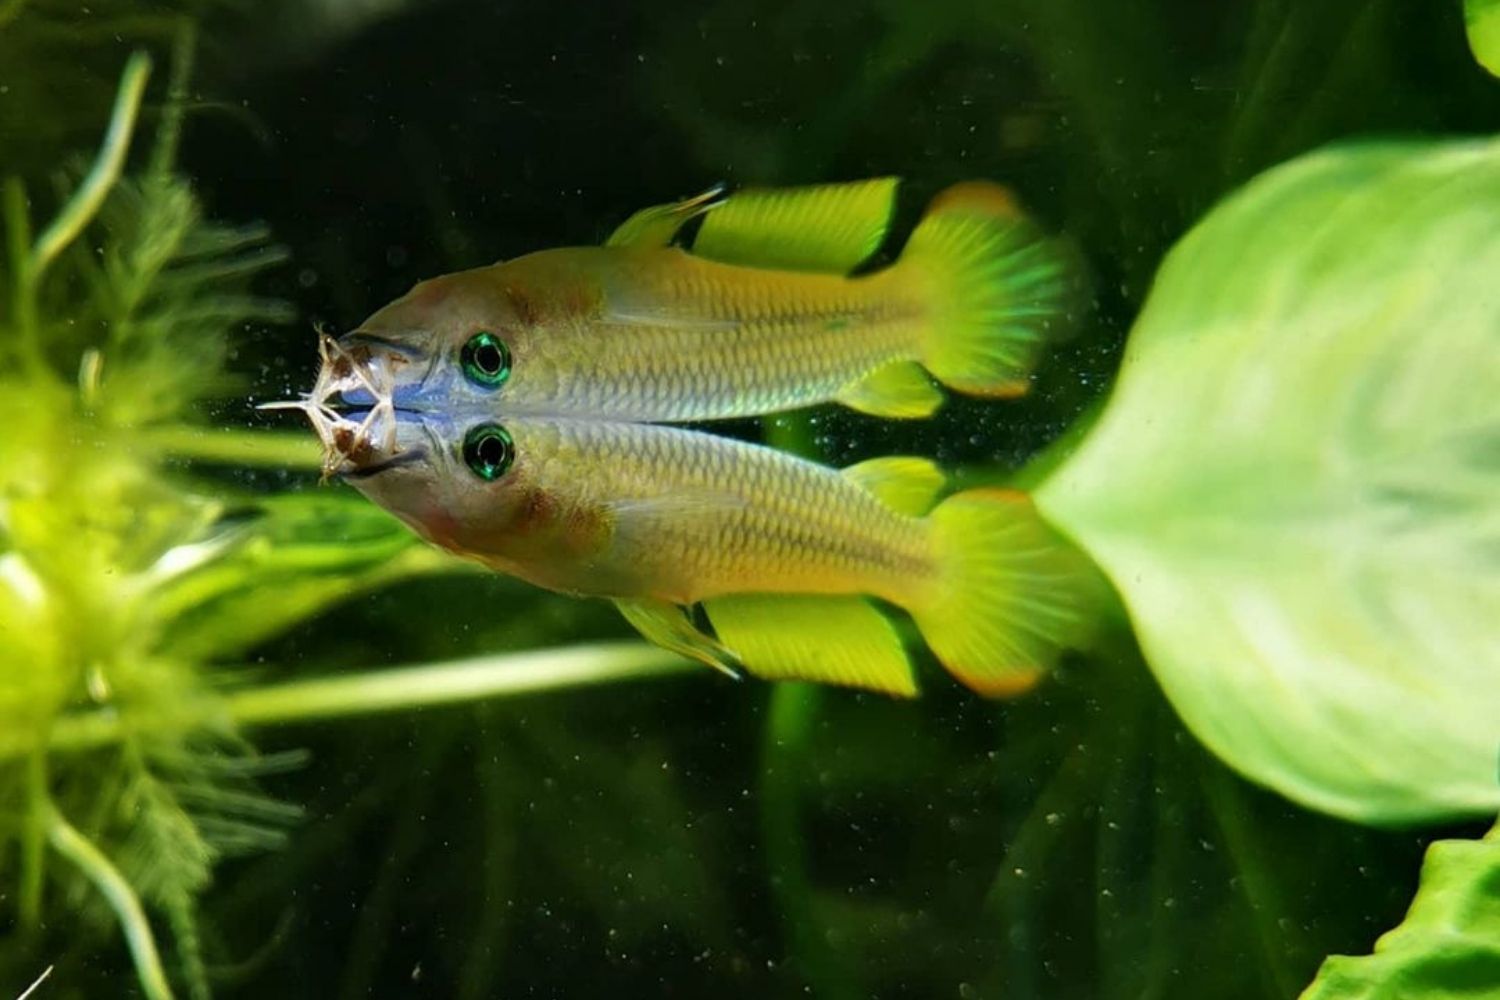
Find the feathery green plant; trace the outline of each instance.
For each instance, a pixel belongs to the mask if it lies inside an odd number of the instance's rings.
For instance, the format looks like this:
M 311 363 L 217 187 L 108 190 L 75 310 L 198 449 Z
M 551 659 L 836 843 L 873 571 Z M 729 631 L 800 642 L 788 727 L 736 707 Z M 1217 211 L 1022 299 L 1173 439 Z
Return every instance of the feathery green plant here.
M 260 756 L 238 731 L 240 725 L 391 708 L 593 680 L 674 666 L 671 660 L 637 645 L 449 664 L 439 669 L 254 688 L 229 663 L 257 643 L 351 595 L 414 574 L 457 569 L 456 561 L 419 545 L 386 514 L 342 494 L 244 498 L 174 473 L 177 458 L 312 467 L 317 457 L 311 442 L 258 432 L 204 430 L 194 423 L 194 404 L 226 387 L 222 364 L 232 334 L 291 317 L 286 305 L 249 294 L 249 279 L 283 258 L 259 226 L 228 227 L 206 220 L 190 185 L 171 170 L 182 105 L 169 102 L 145 171 L 125 176 L 127 155 L 152 64 L 139 53 L 125 67 L 107 136 L 91 170 L 68 191 L 53 221 L 32 232 L 33 203 L 19 178 L 5 181 L 4 309 L 0 311 L 0 392 L 11 416 L 0 442 L 0 804 L 0 874 L 19 883 L 15 924 L 22 935 L 37 935 L 46 913 L 77 898 L 80 882 L 90 885 L 121 925 L 147 996 L 171 997 L 175 979 L 195 998 L 211 994 L 197 904 L 222 858 L 276 848 L 299 810 L 260 793 L 255 778 L 296 762 L 296 755 Z M 171 90 L 178 93 L 191 58 L 192 22 L 183 22 Z M 170 933 L 170 957 L 164 958 L 152 926 L 159 917 Z

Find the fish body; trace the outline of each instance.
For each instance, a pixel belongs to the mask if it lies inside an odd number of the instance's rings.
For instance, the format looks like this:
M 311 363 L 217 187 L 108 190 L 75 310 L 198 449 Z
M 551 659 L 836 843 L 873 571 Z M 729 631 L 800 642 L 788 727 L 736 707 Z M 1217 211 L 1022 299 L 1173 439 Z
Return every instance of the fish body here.
M 985 489 L 957 494 L 933 506 L 944 479 L 929 461 L 886 457 L 837 471 L 769 448 L 693 430 L 643 423 L 525 417 L 505 421 L 393 408 L 365 428 L 372 451 L 344 473 L 350 483 L 436 545 L 551 590 L 612 598 L 650 638 L 721 667 L 745 666 L 759 673 L 830 679 L 902 694 L 915 689 L 900 639 L 867 598 L 876 597 L 911 612 L 928 644 L 953 673 L 978 691 L 1003 694 L 1028 686 L 1062 645 L 1083 627 L 1092 567 L 1042 523 L 1023 494 Z M 678 609 L 703 605 L 719 639 L 704 634 Z
M 831 400 L 885 416 L 925 416 L 943 399 L 929 376 L 958 391 L 999 396 L 1019 392 L 1068 285 L 1055 254 L 992 184 L 961 185 L 936 198 L 894 265 L 853 274 L 884 239 L 895 192 L 891 181 L 858 185 L 755 194 L 713 208 L 687 250 L 670 245 L 685 220 L 710 208 L 709 196 L 638 212 L 604 247 L 551 250 L 425 282 L 342 338 L 321 340 L 323 365 L 313 392 L 297 404 L 325 441 L 325 472 L 339 475 L 436 545 L 554 591 L 609 598 L 648 639 L 722 669 L 855 685 L 904 695 L 916 689 L 903 641 L 878 601 L 907 611 L 939 660 L 964 683 L 988 695 L 1020 691 L 1085 634 L 1099 581 L 1090 562 L 1048 528 L 1021 493 L 978 489 L 939 499 L 945 479 L 929 460 L 907 457 L 878 458 L 843 470 L 672 423 L 758 415 Z
M 410 331 L 449 328 L 459 332 L 445 356 L 455 362 L 465 331 L 495 330 L 505 337 L 513 372 L 494 394 L 466 382 L 457 363 L 441 365 L 419 392 L 505 415 L 594 417 L 628 421 L 693 421 L 770 413 L 835 398 L 844 387 L 890 362 L 915 360 L 925 310 L 919 289 L 907 273 L 894 269 L 863 277 L 771 271 L 703 260 L 676 248 L 592 247 L 541 251 L 512 261 L 430 280 L 362 323 L 356 336 L 404 344 Z
M 545 250 L 515 260 L 431 279 L 369 317 L 347 339 L 349 348 L 366 347 L 370 366 L 391 365 L 397 404 L 516 416 L 567 416 L 630 421 L 676 422 L 745 417 L 835 401 L 881 416 L 912 417 L 931 414 L 943 397 L 928 375 L 967 394 L 1005 396 L 1023 393 L 1040 345 L 1061 320 L 1071 284 L 1058 248 L 1039 234 L 1002 190 L 990 184 L 960 185 L 936 199 L 894 265 L 866 274 L 848 275 L 851 253 L 841 245 L 796 259 L 801 269 L 741 263 L 755 252 L 725 240 L 761 218 L 744 221 L 728 206 L 707 216 L 696 242 L 719 248 L 717 258 L 634 237 L 616 245 Z M 504 358 L 504 378 L 491 379 L 465 365 L 465 353 L 480 335 L 491 339 Z M 876 207 L 883 228 L 893 205 L 893 186 Z
M 505 475 L 491 484 L 475 479 L 452 447 L 436 451 L 437 470 L 418 465 L 352 481 L 373 500 L 404 512 L 415 529 L 436 544 L 550 589 L 582 595 L 657 599 L 684 605 L 744 590 L 750 580 L 757 591 L 789 593 L 867 593 L 904 605 L 931 579 L 934 563 L 924 519 L 894 510 L 861 485 L 838 471 L 762 446 L 674 427 L 550 418 L 516 418 L 504 423 L 515 456 Z M 400 480 L 415 480 L 423 485 L 406 488 Z

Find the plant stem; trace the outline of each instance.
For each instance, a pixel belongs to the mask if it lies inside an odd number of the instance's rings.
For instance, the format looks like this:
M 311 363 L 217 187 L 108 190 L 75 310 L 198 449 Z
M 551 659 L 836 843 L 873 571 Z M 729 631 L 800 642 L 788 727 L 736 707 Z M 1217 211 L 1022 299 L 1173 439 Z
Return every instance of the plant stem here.
M 772 688 L 762 746 L 759 790 L 761 836 L 773 893 L 786 929 L 789 950 L 797 972 L 813 995 L 834 1000 L 849 1000 L 862 992 L 853 970 L 841 959 L 837 950 L 829 946 L 814 903 L 814 889 L 808 876 L 800 810 L 801 790 L 805 776 L 809 771 L 808 744 L 822 691 L 814 685 L 789 682 Z
M 309 434 L 210 428 L 185 425 L 172 425 L 148 429 L 141 432 L 142 441 L 152 449 L 185 459 L 240 466 L 246 465 L 268 467 L 318 470 L 321 463 L 321 446 L 315 437 Z
M 94 216 L 120 174 L 151 68 L 151 58 L 144 52 L 136 52 L 126 61 L 108 130 L 96 161 L 81 185 L 58 215 L 37 240 L 26 268 L 26 281 L 33 289 L 48 265 L 74 240 Z
M 27 813 L 21 836 L 21 884 L 19 890 L 19 923 L 25 930 L 32 931 L 40 927 L 45 868 L 45 847 L 47 831 L 47 813 L 49 809 L 47 756 L 43 748 L 33 748 L 28 757 L 26 772 L 27 798 Z
M 231 718 L 243 725 L 264 725 L 401 710 L 684 672 L 698 669 L 694 663 L 643 643 L 628 642 L 531 651 L 298 682 L 237 692 L 227 699 Z
M 397 711 L 697 671 L 697 664 L 644 643 L 618 642 L 520 652 L 301 681 L 237 691 L 186 716 L 174 716 L 170 724 L 182 728 L 222 721 L 248 726 L 269 725 Z M 67 715 L 55 721 L 47 747 L 52 751 L 83 750 L 118 742 L 131 730 L 154 725 L 111 709 Z M 31 752 L 28 744 L 0 739 L 0 760 Z
M 138 897 L 120 872 L 100 850 L 77 830 L 54 808 L 49 808 L 47 823 L 48 840 L 61 856 L 72 863 L 93 883 L 114 911 L 124 931 L 143 991 L 150 1000 L 172 1000 L 173 995 L 149 924 Z
M 158 127 L 148 175 L 157 182 L 164 182 L 173 171 L 179 146 L 186 106 L 188 82 L 191 78 L 196 54 L 198 33 L 197 20 L 185 15 L 178 18 L 177 29 L 174 34 L 172 56 L 166 100 L 163 113 Z
M 1247 802 L 1238 778 L 1229 772 L 1225 764 L 1205 754 L 1200 757 L 1200 771 L 1209 811 L 1218 829 L 1236 874 L 1244 888 L 1240 897 L 1262 952 L 1259 966 L 1269 994 L 1292 996 L 1302 984 L 1298 975 L 1288 964 L 1286 941 L 1273 915 L 1286 911 L 1269 871 L 1272 864 L 1254 838 L 1254 824 L 1245 820 L 1254 814 L 1253 806 Z

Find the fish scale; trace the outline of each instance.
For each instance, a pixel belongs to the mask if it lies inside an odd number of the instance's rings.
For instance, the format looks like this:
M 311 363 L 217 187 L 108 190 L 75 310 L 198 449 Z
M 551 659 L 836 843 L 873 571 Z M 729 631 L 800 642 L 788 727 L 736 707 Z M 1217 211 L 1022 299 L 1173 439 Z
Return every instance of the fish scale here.
M 762 580 L 766 589 L 842 592 L 852 587 L 885 596 L 908 593 L 913 583 L 930 575 L 927 530 L 922 520 L 890 511 L 868 492 L 836 472 L 763 447 L 676 428 L 583 421 L 518 419 L 506 424 L 515 441 L 519 480 L 566 502 L 614 514 L 619 548 L 613 555 L 645 567 L 688 560 L 699 582 L 696 598 L 735 590 L 736 582 L 748 578 Z

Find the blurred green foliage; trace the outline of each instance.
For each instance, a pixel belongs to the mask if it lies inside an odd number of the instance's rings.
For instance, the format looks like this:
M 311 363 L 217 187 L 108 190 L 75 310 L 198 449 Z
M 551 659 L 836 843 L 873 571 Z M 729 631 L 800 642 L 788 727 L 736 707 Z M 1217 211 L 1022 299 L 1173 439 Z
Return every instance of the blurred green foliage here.
M 1464 0 L 1465 23 L 1471 48 L 1475 57 L 1491 74 L 1500 76 L 1500 5 L 1491 0 Z
M 1038 506 L 1094 556 L 1116 583 L 1155 674 L 1193 733 L 1242 772 L 1301 803 L 1359 821 L 1393 824 L 1500 813 L 1500 673 L 1495 668 L 1500 601 L 1492 552 L 1500 538 L 1500 406 L 1500 304 L 1490 292 L 1500 260 L 1493 223 L 1500 210 L 1500 147 L 1492 141 L 1347 144 L 1304 156 L 1262 175 L 1225 200 L 1171 250 L 1128 342 L 1121 373 L 1102 415 L 1071 456 L 1036 491 Z
M 7 292 L 0 324 L 0 395 L 12 410 L 0 443 L 0 802 L 0 871 L 17 892 L 5 894 L 17 946 L 0 955 L 4 979 L 22 983 L 21 964 L 44 947 L 55 910 L 76 908 L 90 882 L 122 923 L 146 995 L 166 997 L 171 989 L 149 921 L 159 915 L 170 929 L 175 975 L 195 997 L 210 992 L 197 910 L 216 863 L 227 857 L 277 847 L 299 810 L 260 793 L 253 780 L 285 761 L 259 755 L 241 739 L 221 704 L 226 658 L 363 587 L 450 564 L 419 548 L 392 520 L 349 502 L 284 497 L 256 503 L 182 480 L 169 470 L 170 455 L 150 445 L 154 431 L 192 426 L 194 404 L 227 389 L 221 371 L 231 331 L 288 318 L 286 305 L 249 294 L 249 279 L 282 258 L 259 227 L 230 228 L 207 221 L 190 186 L 171 170 L 181 110 L 163 116 L 148 167 L 121 177 L 151 62 L 138 52 L 126 64 L 108 134 L 93 167 L 82 177 L 60 175 L 55 216 L 33 234 L 33 203 L 19 174 L 4 181 L 6 248 L 0 280 Z M 57 754 L 54 737 L 82 710 L 113 733 L 100 749 Z M 181 22 L 179 68 L 190 52 L 193 22 Z
M 0 763 L 5 880 L 21 885 L 37 787 L 164 913 L 214 875 L 174 934 L 170 964 L 223 997 L 588 995 L 602 983 L 625 996 L 1291 997 L 1330 952 L 1362 953 L 1406 908 L 1429 833 L 1372 832 L 1312 814 L 1244 783 L 1185 733 L 1127 637 L 1015 704 L 978 703 L 928 669 L 921 703 L 897 704 L 861 694 L 694 679 L 579 691 L 257 733 L 255 752 L 220 714 L 227 680 L 273 684 L 298 676 L 623 635 L 610 608 L 542 594 L 487 573 L 397 576 L 407 536 L 339 493 L 261 501 L 289 477 L 225 466 L 278 466 L 286 445 L 251 434 L 241 409 L 149 390 L 222 387 L 215 358 L 259 399 L 306 386 L 313 354 L 305 331 L 241 330 L 243 314 L 226 315 L 122 384 L 109 421 L 85 413 L 75 373 L 110 325 L 85 289 L 105 267 L 88 250 L 129 245 L 131 189 L 155 209 L 187 192 L 194 227 L 206 201 L 222 217 L 266 218 L 293 262 L 255 275 L 255 291 L 345 327 L 426 275 L 562 243 L 596 242 L 634 209 L 726 179 L 772 184 L 905 173 L 914 199 L 964 175 L 1000 178 L 1087 251 L 1098 291 L 1096 320 L 1059 351 L 1029 399 L 1013 406 L 956 403 L 930 426 L 888 425 L 817 412 L 798 430 L 833 463 L 896 450 L 929 453 L 977 478 L 1009 474 L 1097 399 L 1164 249 L 1216 200 L 1263 168 L 1332 138 L 1374 132 L 1493 131 L 1500 94 L 1467 55 L 1459 6 L 1408 0 L 1235 0 L 798 3 L 764 0 L 590 6 L 461 3 L 427 4 L 299 61 L 278 59 L 276 33 L 209 18 L 189 109 L 236 108 L 195 117 L 177 161 L 196 186 L 133 184 L 51 271 L 38 313 L 62 340 L 95 331 L 49 361 L 53 410 L 10 407 L 6 483 L 44 483 L 75 602 L 56 605 L 56 621 L 0 631 L 1 710 L 42 719 L 79 709 L 121 712 L 129 740 Z M 13 92 L 0 93 L 0 155 L 34 192 L 69 191 L 43 182 L 65 152 L 91 146 L 133 34 L 60 22 L 63 4 L 7 2 L 0 52 Z M 0 996 L 54 964 L 51 996 L 117 995 L 131 979 L 127 950 L 69 915 L 101 909 L 60 854 L 47 865 L 45 929 L 16 912 L 0 950 Z M 204 556 L 187 574 L 142 585 L 166 551 Z M 193 740 L 162 739 L 162 716 L 192 703 Z M 50 648 L 62 636 L 87 638 L 95 660 Z M 102 663 L 109 688 L 89 687 L 90 663 Z M 122 376 L 104 351 L 101 386 Z M 242 271 L 211 294 L 246 288 Z
M 1358 957 L 1334 956 L 1325 963 L 1313 985 L 1302 995 L 1304 1000 L 1403 1000 L 1410 997 L 1493 997 L 1500 982 L 1500 829 L 1499 825 L 1481 841 L 1440 841 L 1428 848 L 1417 897 L 1402 924 L 1378 940 L 1373 955 Z

